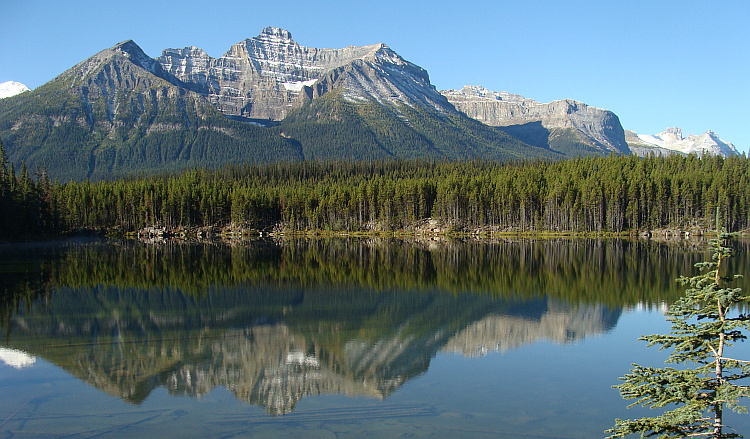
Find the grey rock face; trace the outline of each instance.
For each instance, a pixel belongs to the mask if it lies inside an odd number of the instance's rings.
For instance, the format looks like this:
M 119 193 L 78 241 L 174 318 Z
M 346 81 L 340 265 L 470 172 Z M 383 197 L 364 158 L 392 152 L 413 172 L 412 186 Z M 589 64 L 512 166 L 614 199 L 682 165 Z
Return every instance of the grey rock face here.
M 544 104 L 522 96 L 503 92 L 494 92 L 480 86 L 465 86 L 460 90 L 446 90 L 441 92 L 458 110 L 475 119 L 492 126 L 507 127 L 540 124 L 553 138 L 558 131 L 572 130 L 582 142 L 607 152 L 630 153 L 624 137 L 624 131 L 617 116 L 613 112 L 589 106 L 584 103 L 567 99 Z
M 220 58 L 212 58 L 202 50 L 192 46 L 181 49 L 166 49 L 157 60 L 164 69 L 187 84 L 190 88 L 206 96 L 214 106 L 226 115 L 257 119 L 281 120 L 305 98 L 315 97 L 342 86 L 344 97 L 350 100 L 375 99 L 383 103 L 397 103 L 429 105 L 446 112 L 453 109 L 433 87 L 425 70 L 405 60 L 385 45 L 351 46 L 341 49 L 320 49 L 301 46 L 293 40 L 290 32 L 274 27 L 266 27 L 259 36 L 239 42 Z

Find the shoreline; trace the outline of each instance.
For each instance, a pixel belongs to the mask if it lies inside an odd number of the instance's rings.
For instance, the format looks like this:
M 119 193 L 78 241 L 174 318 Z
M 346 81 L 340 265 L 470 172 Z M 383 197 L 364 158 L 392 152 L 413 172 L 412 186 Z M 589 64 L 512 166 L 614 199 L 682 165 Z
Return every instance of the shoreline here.
M 699 241 L 711 238 L 716 232 L 696 228 L 684 229 L 658 229 L 646 231 L 599 232 L 550 231 L 546 230 L 504 230 L 485 228 L 460 228 L 438 227 L 428 228 L 418 227 L 396 230 L 369 230 L 347 231 L 323 230 L 287 230 L 277 227 L 270 231 L 232 226 L 184 227 L 172 228 L 149 226 L 138 230 L 125 232 L 115 229 L 89 229 L 70 231 L 57 236 L 46 236 L 13 241 L 0 241 L 0 249 L 21 246 L 35 248 L 65 244 L 83 244 L 107 241 L 114 239 L 136 240 L 150 243 L 174 241 L 209 242 L 223 241 L 228 242 L 241 242 L 259 239 L 311 239 L 344 238 L 415 239 L 422 240 L 484 240 L 518 238 L 523 239 L 642 239 L 660 242 Z M 750 230 L 742 230 L 732 234 L 740 238 L 750 237 Z
M 428 230 L 413 227 L 399 230 L 369 230 L 347 231 L 321 230 L 286 230 L 278 228 L 268 231 L 247 228 L 227 227 L 183 228 L 172 229 L 153 227 L 147 227 L 134 232 L 129 232 L 118 236 L 129 239 L 150 240 L 174 239 L 181 240 L 218 240 L 235 241 L 262 238 L 280 239 L 287 238 L 353 238 L 432 239 L 475 239 L 479 240 L 503 238 L 548 239 L 570 238 L 575 239 L 585 238 L 594 239 L 645 239 L 659 241 L 705 240 L 711 237 L 715 232 L 699 229 L 659 229 L 647 231 L 600 232 L 549 231 L 545 230 L 490 230 L 486 228 L 466 229 L 443 228 Z M 736 236 L 745 237 L 750 235 L 750 230 L 735 232 Z

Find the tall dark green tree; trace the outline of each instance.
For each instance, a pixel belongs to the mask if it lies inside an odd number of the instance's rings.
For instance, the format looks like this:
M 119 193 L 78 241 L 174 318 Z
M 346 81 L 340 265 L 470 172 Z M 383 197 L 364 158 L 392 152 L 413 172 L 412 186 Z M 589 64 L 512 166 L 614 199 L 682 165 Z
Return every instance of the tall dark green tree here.
M 704 273 L 693 277 L 681 277 L 678 281 L 688 286 L 683 297 L 670 306 L 667 316 L 672 325 L 670 335 L 651 335 L 640 337 L 651 345 L 674 350 L 665 362 L 686 365 L 679 368 L 666 367 L 662 368 L 643 367 L 636 364 L 629 374 L 621 378 L 623 382 L 616 386 L 623 398 L 636 400 L 631 406 L 637 405 L 665 410 L 662 415 L 632 420 L 616 420 L 615 427 L 607 431 L 612 439 L 640 433 L 641 437 L 674 438 L 696 437 L 701 438 L 730 438 L 742 436 L 724 424 L 723 412 L 725 408 L 747 414 L 747 408 L 739 404 L 742 399 L 750 396 L 749 388 L 741 380 L 750 378 L 750 361 L 731 358 L 728 351 L 734 342 L 745 339 L 750 317 L 739 313 L 739 306 L 747 303 L 748 297 L 743 294 L 740 288 L 731 288 L 728 284 L 740 275 L 722 275 L 726 260 L 731 256 L 731 249 L 725 245 L 729 235 L 723 234 L 709 244 L 713 251 L 713 260 L 695 264 Z

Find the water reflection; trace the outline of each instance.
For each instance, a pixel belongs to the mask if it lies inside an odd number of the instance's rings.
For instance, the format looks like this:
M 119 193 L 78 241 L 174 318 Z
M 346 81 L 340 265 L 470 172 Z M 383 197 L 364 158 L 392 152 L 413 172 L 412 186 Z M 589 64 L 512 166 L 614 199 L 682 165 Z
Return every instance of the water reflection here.
M 440 350 L 472 356 L 511 349 L 543 339 L 562 344 L 609 331 L 617 323 L 622 305 L 662 302 L 671 289 L 637 289 L 641 285 L 676 278 L 682 266 L 691 264 L 703 255 L 647 243 L 562 241 L 493 243 L 456 243 L 432 249 L 416 243 L 358 241 L 297 241 L 290 243 L 261 242 L 253 246 L 168 245 L 152 247 L 131 243 L 79 245 L 35 251 L 13 259 L 16 269 L 4 271 L 4 297 L 2 319 L 6 333 L 0 358 L 15 367 L 29 366 L 38 355 L 106 393 L 139 405 L 155 388 L 164 387 L 172 394 L 199 397 L 222 385 L 242 401 L 263 407 L 271 414 L 291 413 L 298 401 L 307 395 L 340 394 L 383 399 L 426 369 Z M 643 260 L 659 254 L 660 264 L 643 265 Z
M 17 369 L 21 369 L 32 366 L 36 361 L 36 357 L 32 356 L 25 352 L 16 349 L 0 348 L 0 362 Z

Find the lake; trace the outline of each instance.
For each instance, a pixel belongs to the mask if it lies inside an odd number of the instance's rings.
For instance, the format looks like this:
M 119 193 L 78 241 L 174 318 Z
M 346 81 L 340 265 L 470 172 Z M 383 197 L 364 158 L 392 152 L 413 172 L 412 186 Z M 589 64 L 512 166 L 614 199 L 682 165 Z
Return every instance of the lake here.
M 632 407 L 612 387 L 633 363 L 661 367 L 667 354 L 636 340 L 640 335 L 670 331 L 662 312 L 683 290 L 673 279 L 697 273 L 692 264 L 710 257 L 701 241 L 595 240 L 590 239 L 420 240 L 340 239 L 253 240 L 239 243 L 101 241 L 85 240 L 0 247 L 0 322 L 4 331 L 0 346 L 0 438 L 53 437 L 295 437 L 598 438 L 619 419 L 655 415 L 655 411 Z M 748 241 L 737 241 L 732 270 L 747 275 L 738 286 L 748 289 Z M 730 414 L 726 422 L 742 433 L 750 432 L 750 416 Z M 748 344 L 740 344 L 731 351 L 735 357 L 750 358 Z

